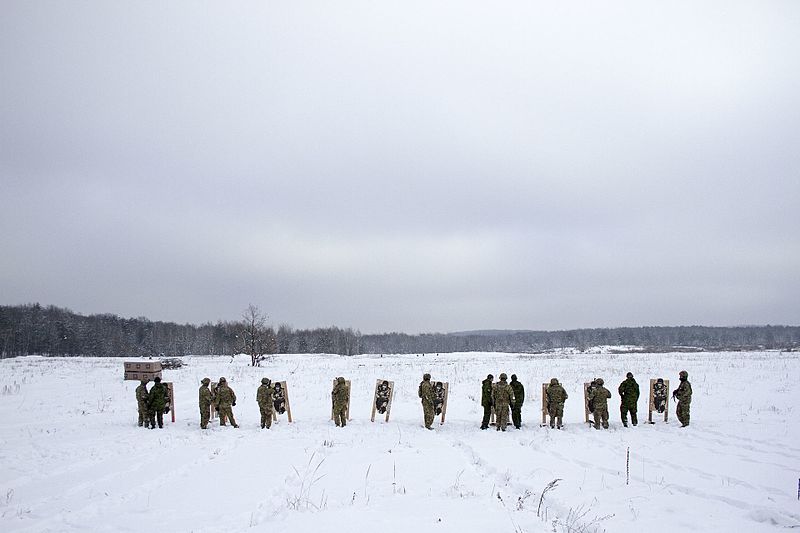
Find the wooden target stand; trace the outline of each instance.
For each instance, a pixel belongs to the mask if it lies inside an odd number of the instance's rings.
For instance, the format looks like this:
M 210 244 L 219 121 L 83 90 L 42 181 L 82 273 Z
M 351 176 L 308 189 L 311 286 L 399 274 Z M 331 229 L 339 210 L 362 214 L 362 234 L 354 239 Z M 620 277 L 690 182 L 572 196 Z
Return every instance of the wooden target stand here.
M 351 420 L 350 411 L 351 386 L 351 380 L 345 380 L 346 388 L 348 392 L 348 399 L 345 414 L 346 420 L 349 421 Z M 335 419 L 334 415 L 333 402 L 332 403 L 331 412 L 331 416 L 330 421 Z M 333 387 L 335 387 L 337 383 L 337 379 L 335 377 L 333 380 Z M 288 407 L 287 410 L 288 413 Z
M 585 382 L 583 386 L 584 396 L 584 404 L 585 418 L 585 422 L 589 424 L 594 424 L 593 414 L 589 411 L 589 390 L 592 385 L 591 382 Z
M 272 382 L 275 384 L 279 384 L 281 387 L 281 392 L 282 392 L 285 405 L 285 411 L 287 415 L 288 424 L 293 422 L 289 398 L 288 387 L 285 381 L 280 381 L 278 382 Z M 273 403 L 273 421 L 277 421 L 278 414 L 275 408 Z M 273 402 L 275 397 L 273 393 Z
M 542 383 L 542 418 L 541 427 L 547 426 L 547 417 L 549 414 L 547 397 L 546 390 L 549 383 Z
M 385 422 L 389 422 L 390 413 L 393 399 L 394 389 L 394 382 L 390 380 L 377 379 L 373 396 L 371 416 L 371 422 L 374 422 L 376 417 L 379 388 L 385 380 L 388 383 L 389 391 L 388 401 L 386 407 L 385 418 Z
M 653 420 L 653 413 L 657 411 L 655 403 L 655 387 L 658 378 L 651 378 L 650 381 L 649 407 L 648 418 L 648 423 L 655 424 Z M 664 422 L 668 422 L 669 406 L 669 379 L 663 379 L 664 387 L 665 387 L 664 408 Z
M 431 378 L 431 382 L 435 385 L 433 385 L 434 392 L 437 396 L 437 398 L 442 400 L 440 420 L 440 425 L 444 425 L 445 421 L 447 408 L 449 395 L 449 382 L 442 382 L 442 392 L 441 397 L 437 391 L 435 384 L 439 382 L 432 380 Z M 434 415 L 434 422 L 438 415 Z
M 175 407 L 174 393 L 173 382 L 163 382 L 163 384 L 167 386 L 168 396 L 170 406 L 171 422 L 174 423 L 176 422 Z

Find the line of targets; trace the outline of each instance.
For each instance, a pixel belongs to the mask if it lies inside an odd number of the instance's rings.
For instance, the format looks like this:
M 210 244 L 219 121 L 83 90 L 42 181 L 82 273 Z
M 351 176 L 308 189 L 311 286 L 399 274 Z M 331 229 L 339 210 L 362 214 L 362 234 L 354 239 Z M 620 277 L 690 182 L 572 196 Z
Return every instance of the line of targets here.
M 648 412 L 648 422 L 654 424 L 653 413 L 664 416 L 664 422 L 668 422 L 669 402 L 669 380 L 661 378 L 650 378 Z M 394 381 L 382 379 L 376 379 L 370 419 L 372 423 L 382 416 L 385 422 L 389 421 L 395 389 Z M 273 395 L 273 420 L 277 421 L 279 415 L 286 415 L 289 423 L 293 422 L 287 381 L 274 382 L 275 391 Z M 445 424 L 449 394 L 449 382 L 434 381 L 434 413 L 440 424 Z M 592 391 L 593 382 L 583 383 L 585 423 L 594 423 L 590 416 L 592 412 L 589 400 L 589 396 Z M 542 420 L 542 426 L 547 424 L 548 409 L 546 391 L 549 383 L 543 383 L 541 404 Z M 348 401 L 346 409 L 346 419 L 351 421 L 350 403 L 351 381 L 346 379 L 345 383 L 348 391 Z M 496 425 L 496 414 L 494 406 L 491 408 L 490 425 Z M 212 418 L 218 418 L 216 410 L 212 409 Z M 216 384 L 212 383 L 212 393 L 215 394 Z M 333 406 L 331 406 L 331 420 L 334 419 Z M 336 384 L 335 378 L 332 385 Z
M 669 404 L 669 379 L 659 378 L 650 378 L 648 412 L 648 423 L 655 424 L 653 417 L 653 413 L 659 415 L 663 414 L 664 422 L 668 422 Z M 584 398 L 584 411 L 586 423 L 593 424 L 592 411 L 589 400 L 589 396 L 592 391 L 593 382 L 587 382 L 583 384 Z M 549 414 L 548 408 L 546 391 L 549 383 L 542 383 L 542 390 L 541 401 L 542 427 L 548 425 L 547 418 Z M 491 406 L 490 425 L 496 426 L 496 416 L 495 407 Z M 507 425 L 511 425 L 510 419 Z

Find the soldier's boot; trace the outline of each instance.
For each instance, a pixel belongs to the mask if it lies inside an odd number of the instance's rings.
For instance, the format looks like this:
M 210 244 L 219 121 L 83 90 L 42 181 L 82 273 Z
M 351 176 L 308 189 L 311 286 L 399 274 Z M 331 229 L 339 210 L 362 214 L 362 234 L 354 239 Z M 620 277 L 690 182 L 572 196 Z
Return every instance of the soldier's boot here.
M 631 415 L 631 422 L 633 426 L 637 426 L 638 425 L 638 421 L 637 414 L 632 412 Z
M 562 429 L 562 425 L 563 425 L 561 416 L 560 418 L 559 416 L 557 419 L 557 429 Z

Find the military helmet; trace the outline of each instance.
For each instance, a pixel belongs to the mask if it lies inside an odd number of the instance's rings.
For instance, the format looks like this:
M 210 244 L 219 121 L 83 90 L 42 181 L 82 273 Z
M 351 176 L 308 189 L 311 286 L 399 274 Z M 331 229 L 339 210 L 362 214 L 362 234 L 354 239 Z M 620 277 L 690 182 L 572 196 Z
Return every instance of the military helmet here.
M 507 374 L 503 373 L 501 373 L 499 377 L 500 380 L 503 381 L 507 380 Z
M 156 383 L 160 383 L 161 382 L 161 378 L 157 376 L 154 379 L 154 380 Z
M 207 377 L 206 377 L 202 379 L 201 382 L 204 385 L 208 385 L 210 383 L 210 379 Z
M 550 384 L 553 385 L 557 385 L 558 383 L 558 382 L 557 378 L 553 378 L 550 380 Z
M 219 383 L 222 383 L 226 382 L 226 378 L 224 377 L 220 377 L 219 379 Z
M 425 373 L 423 376 L 423 380 L 429 380 L 431 379 L 431 375 L 429 373 Z
M 491 379 L 490 380 L 494 379 L 494 376 L 492 374 L 488 374 L 487 377 L 487 379 Z
M 679 377 L 683 379 L 689 378 L 688 377 L 688 372 L 684 370 L 683 370 L 679 372 Z
M 512 374 L 511 377 L 511 381 L 517 381 L 517 377 L 516 374 Z
M 344 384 L 345 382 L 345 378 L 343 377 L 338 377 L 337 382 L 341 384 Z
M 632 373 L 630 372 L 629 371 L 626 375 L 627 378 L 632 379 L 634 377 Z
M 601 378 L 596 378 L 595 383 L 597 384 L 595 385 L 602 386 L 604 384 L 604 380 Z
M 262 384 L 267 385 L 271 382 L 270 381 L 268 378 L 264 377 L 261 381 Z

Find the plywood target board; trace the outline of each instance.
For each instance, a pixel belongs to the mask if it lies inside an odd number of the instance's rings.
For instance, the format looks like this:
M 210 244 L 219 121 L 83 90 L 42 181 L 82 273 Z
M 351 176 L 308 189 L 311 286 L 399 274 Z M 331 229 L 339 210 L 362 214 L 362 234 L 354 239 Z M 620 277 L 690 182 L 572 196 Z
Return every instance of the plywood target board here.
M 653 413 L 655 412 L 659 414 L 663 413 L 665 422 L 668 422 L 669 404 L 669 380 L 661 378 L 652 378 L 650 381 L 650 388 L 648 416 L 648 422 L 653 424 Z M 663 384 L 658 383 L 658 379 L 662 379 Z
M 376 382 L 372 405 L 371 417 L 371 421 L 375 422 L 376 413 L 379 414 L 385 415 L 385 422 L 389 421 L 394 390 L 394 382 L 390 380 L 377 379 Z
M 449 394 L 449 382 L 440 382 L 431 380 L 433 384 L 434 398 L 434 420 L 437 416 L 441 416 L 440 420 L 440 424 L 444 424 L 446 416 L 447 406 Z
M 592 415 L 592 411 L 590 411 L 589 404 L 589 395 L 593 387 L 592 382 L 586 382 L 583 387 L 584 391 L 584 396 L 585 418 L 585 422 L 593 424 L 593 415 L 590 419 L 590 415 Z
M 546 427 L 547 423 L 547 417 L 549 413 L 547 396 L 546 391 L 549 383 L 542 383 L 542 421 L 541 425 Z
M 351 385 L 351 380 L 345 380 L 346 388 L 348 392 L 348 397 L 346 409 L 346 420 L 349 421 L 351 420 L 350 411 L 350 404 L 351 390 L 352 392 Z M 335 419 L 333 407 L 333 403 L 332 401 L 331 414 L 331 420 Z M 337 383 L 337 379 L 335 377 L 333 380 L 332 386 L 335 387 Z
M 288 387 L 286 381 L 278 381 L 272 383 L 275 390 L 273 397 L 273 420 L 277 421 L 278 415 L 287 414 L 287 419 L 290 424 L 293 421 L 292 416 L 289 398 Z
M 175 412 L 174 389 L 172 382 L 164 382 L 164 385 L 166 385 L 168 393 L 168 405 L 171 415 L 171 420 L 173 423 L 176 421 Z

